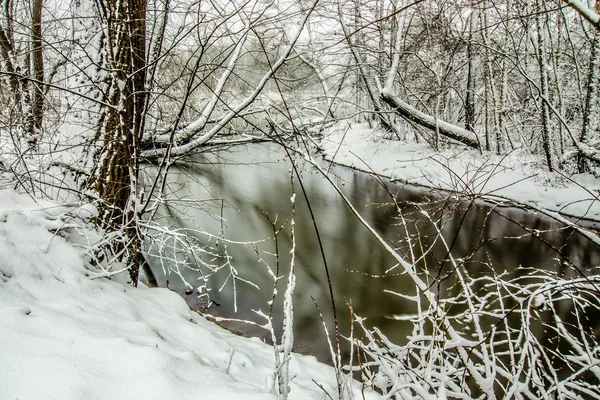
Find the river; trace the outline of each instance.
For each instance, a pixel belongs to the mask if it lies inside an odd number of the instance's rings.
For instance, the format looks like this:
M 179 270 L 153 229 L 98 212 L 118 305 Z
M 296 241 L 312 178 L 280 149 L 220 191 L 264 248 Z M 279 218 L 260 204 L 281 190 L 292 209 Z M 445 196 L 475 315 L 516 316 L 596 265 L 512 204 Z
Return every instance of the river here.
M 276 268 L 274 229 L 278 230 L 277 243 L 281 276 L 289 270 L 291 241 L 290 224 L 293 190 L 290 175 L 291 164 L 280 147 L 274 144 L 253 144 L 235 147 L 212 154 L 199 154 L 171 169 L 167 192 L 172 194 L 155 219 L 160 224 L 176 229 L 183 229 L 209 251 L 205 254 L 190 254 L 190 249 L 167 240 L 161 254 L 188 266 L 194 257 L 214 266 L 225 266 L 206 279 L 209 269 L 180 268 L 181 275 L 196 288 L 206 281 L 210 287 L 209 297 L 214 303 L 205 311 L 214 316 L 254 321 L 262 325 L 266 321 L 257 311 L 267 314 L 273 293 L 273 274 Z M 576 274 L 561 261 L 566 258 L 582 269 L 600 265 L 600 249 L 588 239 L 559 223 L 529 211 L 460 199 L 447 193 L 382 180 L 365 173 L 323 163 L 331 172 L 331 177 L 361 214 L 387 242 L 409 259 L 411 243 L 415 257 L 428 253 L 418 263 L 425 277 L 442 276 L 451 270 L 446 248 L 436 233 L 440 230 L 455 259 L 468 258 L 467 269 L 473 275 L 507 271 L 515 275 L 529 267 L 565 274 Z M 347 336 L 351 320 L 349 307 L 371 327 L 377 327 L 396 343 L 403 343 L 412 325 L 398 320 L 397 316 L 413 312 L 411 303 L 393 293 L 414 294 L 414 284 L 396 266 L 396 261 L 362 225 L 327 181 L 309 165 L 298 162 L 300 176 L 316 221 L 330 274 L 341 332 Z M 294 178 L 295 195 L 296 273 L 297 281 L 294 296 L 294 326 L 296 350 L 314 355 L 322 361 L 329 361 L 330 354 L 323 327 L 323 318 L 331 334 L 334 330 L 331 303 L 322 254 L 307 204 L 298 181 Z M 192 307 L 198 308 L 205 304 L 205 298 L 198 299 L 198 291 L 185 295 L 186 288 L 176 274 L 163 275 L 172 265 L 159 263 L 157 246 L 149 246 L 149 263 L 160 286 L 167 286 L 182 294 Z M 277 298 L 273 312 L 274 325 L 279 333 L 282 318 L 281 301 L 287 280 L 279 280 Z M 243 334 L 268 338 L 268 334 L 256 327 L 230 322 L 226 326 Z M 234 286 L 231 273 L 235 270 L 238 278 Z M 448 281 L 440 285 L 439 290 L 448 290 Z M 424 217 L 423 209 L 431 218 Z

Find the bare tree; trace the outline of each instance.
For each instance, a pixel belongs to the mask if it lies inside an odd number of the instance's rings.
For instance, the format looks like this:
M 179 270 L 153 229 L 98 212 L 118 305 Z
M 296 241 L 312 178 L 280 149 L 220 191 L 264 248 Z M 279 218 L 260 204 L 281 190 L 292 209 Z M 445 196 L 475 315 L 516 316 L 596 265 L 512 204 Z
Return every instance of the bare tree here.
M 552 172 L 553 168 L 550 139 L 550 117 L 548 107 L 549 92 L 548 81 L 548 71 L 546 47 L 546 32 L 544 28 L 545 9 L 544 2 L 536 1 L 535 6 L 535 10 L 537 14 L 535 20 L 537 36 L 537 55 L 540 72 L 540 87 L 542 100 L 541 105 L 542 139 L 542 145 L 548 169 Z
M 591 46 L 591 51 L 586 82 L 587 91 L 586 93 L 582 119 L 581 131 L 579 137 L 579 142 L 584 143 L 589 143 L 592 119 L 591 117 L 595 108 L 595 99 L 598 93 L 598 69 L 600 66 L 600 52 L 599 48 L 600 44 L 600 30 L 596 30 Z M 578 170 L 582 173 L 588 171 L 585 158 L 580 152 L 578 155 Z
M 44 101 L 43 85 L 45 81 L 44 72 L 43 40 L 42 33 L 42 22 L 43 0 L 31 0 L 32 25 L 31 42 L 32 64 L 31 69 L 34 80 L 32 91 L 32 128 L 39 132 L 42 128 Z
M 479 13 L 477 8 L 474 7 L 469 17 L 469 34 L 467 48 L 467 58 L 468 62 L 467 71 L 467 78 L 465 104 L 465 129 L 472 132 L 475 126 L 475 50 L 474 52 L 475 42 L 474 37 L 478 22 L 478 17 Z
M 44 72 L 42 26 L 42 18 L 43 0 L 33 0 L 21 3 L 10 0 L 3 0 L 0 4 L 1 9 L 0 40 L 0 54 L 4 68 L 4 79 L 10 89 L 11 109 L 20 121 L 23 131 L 21 135 L 28 143 L 31 148 L 36 148 L 41 134 L 44 102 L 43 92 L 44 80 Z M 20 21 L 16 28 L 15 21 Z M 24 19 L 25 25 L 20 24 Z

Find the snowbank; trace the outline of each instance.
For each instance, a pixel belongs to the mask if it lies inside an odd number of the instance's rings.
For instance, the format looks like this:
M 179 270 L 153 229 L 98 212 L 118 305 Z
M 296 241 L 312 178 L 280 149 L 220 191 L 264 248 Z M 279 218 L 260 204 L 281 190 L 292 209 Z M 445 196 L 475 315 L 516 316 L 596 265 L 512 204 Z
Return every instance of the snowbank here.
M 490 200 L 512 201 L 535 208 L 559 212 L 564 215 L 600 221 L 600 180 L 589 174 L 582 174 L 570 177 L 545 171 L 541 162 L 533 156 L 515 151 L 507 156 L 483 155 L 478 151 L 461 146 L 445 149 L 435 153 L 427 143 L 408 143 L 385 139 L 380 132 L 376 132 L 362 124 L 354 124 L 348 128 L 339 125 L 326 133 L 322 143 L 326 158 L 340 164 L 369 172 L 373 172 L 401 182 L 436 188 L 465 192 L 474 196 L 485 196 Z
M 222 329 L 189 310 L 182 298 L 167 289 L 132 288 L 106 279 L 91 279 L 92 272 L 84 265 L 82 248 L 76 246 L 91 234 L 78 225 L 67 220 L 64 207 L 38 202 L 26 196 L 7 191 L 0 191 L 0 399 L 56 399 L 66 400 L 97 399 L 178 399 L 191 398 L 214 399 L 277 399 L 272 392 L 274 356 L 272 348 L 255 339 L 238 337 Z M 335 375 L 332 368 L 318 363 L 314 357 L 293 355 L 290 366 L 292 377 L 290 399 L 316 399 L 329 398 L 323 390 L 336 397 Z M 61 229 L 60 235 L 49 232 Z

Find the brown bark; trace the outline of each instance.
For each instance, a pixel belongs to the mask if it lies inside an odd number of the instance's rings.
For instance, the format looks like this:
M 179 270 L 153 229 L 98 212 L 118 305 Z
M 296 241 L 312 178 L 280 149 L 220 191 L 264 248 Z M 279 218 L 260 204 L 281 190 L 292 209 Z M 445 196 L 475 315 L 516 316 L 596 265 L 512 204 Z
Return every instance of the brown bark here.
M 467 91 L 465 101 L 465 130 L 474 131 L 475 121 L 475 104 L 474 100 L 475 96 L 475 92 L 474 49 L 474 34 L 477 15 L 477 11 L 474 8 L 470 16 L 470 21 L 469 38 L 467 46 L 467 58 L 468 62 L 467 67 L 467 82 L 466 89 Z
M 583 118 L 581 132 L 579 138 L 579 142 L 584 143 L 588 143 L 592 111 L 593 106 L 592 102 L 597 92 L 597 83 L 595 82 L 597 78 L 597 69 L 599 65 L 600 52 L 599 51 L 600 31 L 596 31 L 593 39 L 587 78 L 587 90 L 585 100 L 585 107 L 583 111 Z M 586 172 L 587 168 L 585 160 L 586 156 L 580 151 L 578 155 L 578 171 L 581 173 Z
M 101 138 L 103 145 L 96 155 L 98 166 L 95 172 L 94 188 L 104 203 L 100 224 L 111 230 L 124 230 L 126 239 L 118 250 L 123 252 L 122 259 L 130 268 L 130 275 L 133 285 L 137 284 L 141 255 L 140 251 L 141 243 L 140 236 L 137 229 L 135 195 L 139 169 L 139 156 L 143 118 L 146 96 L 145 86 L 146 76 L 146 45 L 145 26 L 146 4 L 145 0 L 111 0 L 102 3 L 101 12 L 107 26 L 107 54 L 108 70 L 112 73 L 109 91 L 109 103 L 116 108 L 107 108 L 101 131 Z
M 548 69 L 546 51 L 545 33 L 541 19 L 544 18 L 544 14 L 545 10 L 543 4 L 540 0 L 535 1 L 536 11 L 540 12 L 535 18 L 535 22 L 538 40 L 537 41 L 538 46 L 537 55 L 540 72 L 540 86 L 541 94 L 544 99 L 549 99 L 548 76 Z M 548 169 L 551 173 L 553 170 L 553 165 L 551 153 L 550 134 L 550 119 L 548 105 L 545 101 L 541 101 L 541 106 L 542 140 L 542 145 Z
M 43 0 L 32 0 L 32 31 L 31 35 L 32 41 L 32 70 L 33 76 L 37 82 L 44 82 L 44 69 L 42 31 L 42 14 Z M 43 87 L 38 83 L 33 83 L 32 98 L 32 108 L 33 128 L 37 130 L 41 129 L 43 120 L 43 108 L 44 100 Z
M 11 57 L 13 52 L 12 27 L 12 4 L 11 0 L 0 0 L 1 14 L 6 23 L 0 26 L 0 56 L 1 58 L 7 73 L 6 79 L 12 96 L 12 101 L 17 108 L 17 112 L 21 113 L 19 90 L 19 84 L 17 76 L 15 73 L 15 67 Z

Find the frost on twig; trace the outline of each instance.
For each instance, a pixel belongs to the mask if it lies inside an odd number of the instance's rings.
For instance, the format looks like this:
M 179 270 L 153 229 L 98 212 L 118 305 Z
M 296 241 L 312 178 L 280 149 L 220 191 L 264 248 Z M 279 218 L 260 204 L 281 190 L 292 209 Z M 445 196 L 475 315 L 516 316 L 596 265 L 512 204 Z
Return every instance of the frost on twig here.
M 380 330 L 367 327 L 358 316 L 355 321 L 366 337 L 359 345 L 367 360 L 361 367 L 363 378 L 379 391 L 394 399 L 431 398 L 473 398 L 483 396 L 487 398 L 596 398 L 600 393 L 600 349 L 597 332 L 590 331 L 590 318 L 600 312 L 600 279 L 597 268 L 588 270 L 585 276 L 567 277 L 550 271 L 520 268 L 518 273 L 498 273 L 489 265 L 486 273 L 472 274 L 463 260 L 454 259 L 449 245 L 438 230 L 438 238 L 446 248 L 450 271 L 444 278 L 449 289 L 438 291 L 437 300 L 444 313 L 435 312 L 420 294 L 412 297 L 396 293 L 404 299 L 412 300 L 415 304 L 415 314 L 396 316 L 412 324 L 412 332 L 402 344 L 391 342 Z M 435 276 L 430 276 L 432 288 L 437 286 Z M 426 211 L 421 211 L 424 216 L 431 218 Z

